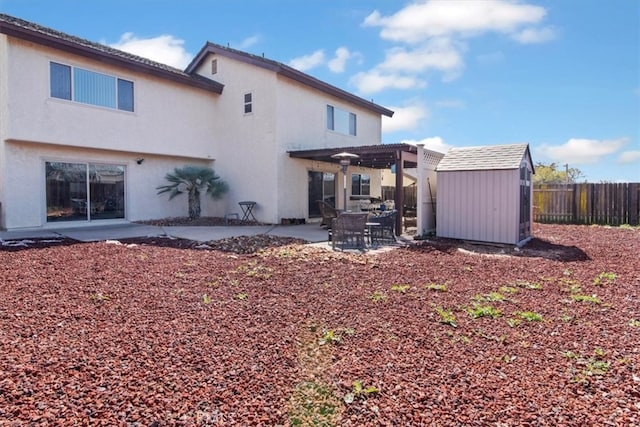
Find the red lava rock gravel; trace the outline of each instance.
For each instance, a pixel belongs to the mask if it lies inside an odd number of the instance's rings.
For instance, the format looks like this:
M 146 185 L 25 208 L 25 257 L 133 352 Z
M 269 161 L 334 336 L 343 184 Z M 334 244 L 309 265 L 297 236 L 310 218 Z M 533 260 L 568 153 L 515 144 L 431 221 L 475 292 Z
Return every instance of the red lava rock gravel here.
M 378 254 L 342 254 L 271 238 L 254 244 L 250 254 L 228 249 L 243 245 L 241 238 L 214 249 L 195 249 L 191 242 L 174 240 L 79 244 L 69 241 L 32 244 L 29 248 L 3 247 L 0 253 L 0 425 L 185 426 L 203 425 L 474 426 L 640 426 L 640 229 L 535 224 L 536 239 L 521 250 L 440 240 L 428 241 Z

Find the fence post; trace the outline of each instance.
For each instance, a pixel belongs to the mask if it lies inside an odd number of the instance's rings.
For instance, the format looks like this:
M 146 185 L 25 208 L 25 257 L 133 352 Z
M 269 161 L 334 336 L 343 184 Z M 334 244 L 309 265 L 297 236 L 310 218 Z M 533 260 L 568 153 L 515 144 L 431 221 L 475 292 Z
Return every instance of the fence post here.
M 630 183 L 629 186 L 630 201 L 629 206 L 629 225 L 640 225 L 639 222 L 640 207 L 639 200 L 640 184 L 636 183 Z
M 577 210 L 578 212 L 577 200 L 576 196 L 577 190 L 577 185 L 574 183 L 571 190 L 572 192 L 572 199 L 571 210 L 572 208 L 571 217 L 571 223 L 575 224 L 576 222 L 577 224 Z

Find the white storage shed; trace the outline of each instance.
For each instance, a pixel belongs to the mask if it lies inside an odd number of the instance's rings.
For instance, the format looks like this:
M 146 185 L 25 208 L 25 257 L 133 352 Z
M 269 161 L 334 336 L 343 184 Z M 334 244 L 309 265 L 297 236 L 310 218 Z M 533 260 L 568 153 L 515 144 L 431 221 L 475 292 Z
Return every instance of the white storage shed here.
M 437 165 L 438 196 L 436 214 L 436 233 L 438 237 L 475 241 L 522 245 L 532 237 L 532 176 L 534 169 L 528 144 L 512 144 L 491 146 L 451 148 Z

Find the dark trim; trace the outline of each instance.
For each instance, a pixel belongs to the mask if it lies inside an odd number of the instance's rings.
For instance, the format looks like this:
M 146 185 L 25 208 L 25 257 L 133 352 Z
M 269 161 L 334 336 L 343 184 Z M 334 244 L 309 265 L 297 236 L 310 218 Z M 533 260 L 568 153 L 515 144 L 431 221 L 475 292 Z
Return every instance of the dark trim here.
M 353 160 L 351 165 L 377 169 L 388 169 L 400 159 L 403 153 L 408 153 L 417 154 L 417 147 L 409 144 L 380 144 L 378 145 L 343 147 L 303 150 L 295 150 L 287 151 L 290 157 L 330 163 L 336 163 L 339 162 L 330 156 L 342 152 L 347 152 L 358 155 L 360 158 Z M 413 168 L 417 167 L 417 156 L 415 162 L 404 158 L 404 168 Z
M 194 73 L 197 68 L 208 54 L 215 54 L 230 58 L 238 61 L 263 68 L 307 86 L 379 114 L 389 117 L 393 116 L 394 112 L 386 108 L 345 91 L 286 65 L 269 59 L 213 43 L 207 42 L 194 59 L 187 67 L 185 72 L 190 73 Z
M 128 70 L 153 76 L 216 93 L 221 94 L 224 86 L 220 83 L 200 76 L 192 76 L 177 69 L 99 44 L 88 41 L 11 17 L 7 15 L 0 14 L 0 33 L 23 40 L 112 65 L 124 68 Z

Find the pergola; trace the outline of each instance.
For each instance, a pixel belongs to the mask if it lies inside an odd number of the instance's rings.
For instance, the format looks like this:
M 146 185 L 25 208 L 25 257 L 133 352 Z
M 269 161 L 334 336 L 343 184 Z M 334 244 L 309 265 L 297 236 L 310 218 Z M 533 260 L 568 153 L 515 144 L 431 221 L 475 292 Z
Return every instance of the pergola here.
M 396 234 L 401 234 L 402 230 L 402 208 L 404 204 L 402 187 L 403 185 L 403 170 L 406 168 L 413 168 L 417 167 L 417 147 L 409 144 L 384 144 L 379 145 L 344 147 L 288 151 L 289 157 L 331 163 L 340 163 L 334 156 L 339 153 L 346 152 L 355 154 L 359 157 L 351 161 L 351 165 L 375 169 L 389 169 L 394 164 L 396 171 L 395 175 L 396 179 L 395 184 L 396 189 L 394 201 L 399 213 L 396 217 Z

